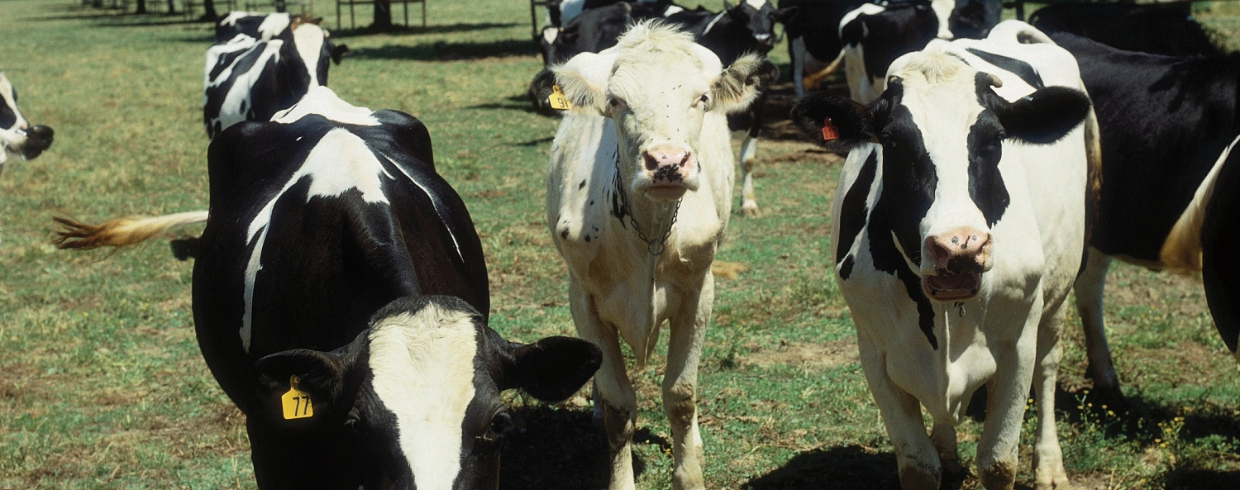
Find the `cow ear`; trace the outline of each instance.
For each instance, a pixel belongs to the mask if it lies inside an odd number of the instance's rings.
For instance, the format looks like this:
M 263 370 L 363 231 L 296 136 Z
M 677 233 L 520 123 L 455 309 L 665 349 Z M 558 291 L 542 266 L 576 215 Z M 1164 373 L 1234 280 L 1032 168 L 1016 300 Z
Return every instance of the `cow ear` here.
M 341 63 L 345 55 L 349 50 L 348 45 L 343 44 L 332 46 L 330 53 L 330 57 L 335 64 L 338 65 Z
M 606 98 L 603 88 L 583 75 L 579 69 L 593 61 L 601 55 L 593 53 L 582 53 L 575 56 L 566 63 L 552 67 L 539 73 L 531 83 L 529 95 L 545 102 L 557 87 L 569 103 L 573 112 L 581 114 L 595 113 L 606 116 L 605 102 Z
M 750 105 L 779 75 L 779 70 L 772 62 L 758 55 L 748 54 L 739 58 L 724 70 L 711 86 L 712 110 L 730 114 L 746 110 Z
M 874 118 L 871 109 L 845 97 L 823 94 L 809 94 L 795 105 L 790 113 L 793 121 L 811 141 L 831 151 L 845 152 L 858 145 L 875 141 Z M 831 126 L 824 131 L 827 124 Z
M 324 352 L 307 349 L 288 350 L 269 355 L 255 361 L 251 369 L 252 377 L 263 411 L 271 422 L 289 424 L 302 419 L 287 419 L 283 408 L 285 395 L 294 390 L 304 392 L 312 405 L 312 410 L 305 410 L 303 405 L 298 406 L 301 410 L 300 415 L 311 414 L 307 419 L 319 421 L 343 417 L 352 405 L 352 394 L 356 393 L 358 383 L 352 382 L 350 374 L 353 356 L 347 352 L 351 349 L 347 346 L 338 351 Z
M 860 15 L 847 24 L 843 25 L 840 29 L 840 40 L 841 44 L 846 46 L 851 45 L 858 45 L 865 37 L 868 31 L 865 25 L 865 15 Z
M 1024 142 L 1035 144 L 1048 144 L 1056 142 L 1081 123 L 1090 111 L 1091 105 L 1088 96 L 1081 91 L 1064 87 L 1047 87 L 1038 90 L 1014 102 L 1009 103 L 997 96 L 987 98 L 991 110 L 995 112 L 1008 135 Z
M 551 402 L 563 400 L 574 393 L 592 377 L 603 361 L 601 350 L 590 342 L 575 338 L 558 336 L 545 338 L 533 344 L 506 343 L 506 351 L 503 356 L 503 378 L 499 386 L 501 390 L 519 388 L 541 400 Z

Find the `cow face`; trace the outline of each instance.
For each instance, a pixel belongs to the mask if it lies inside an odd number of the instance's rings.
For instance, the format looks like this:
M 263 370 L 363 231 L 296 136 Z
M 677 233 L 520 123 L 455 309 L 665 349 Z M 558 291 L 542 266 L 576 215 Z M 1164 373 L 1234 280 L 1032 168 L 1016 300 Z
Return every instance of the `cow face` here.
M 9 153 L 28 160 L 35 158 L 51 145 L 54 133 L 51 127 L 40 125 L 30 126 L 17 107 L 17 92 L 3 72 L 0 72 L 0 148 L 0 171 Z
M 792 115 L 799 126 L 826 148 L 840 150 L 874 142 L 881 146 L 882 188 L 880 202 L 871 213 L 871 241 L 890 240 L 907 266 L 921 278 L 922 288 L 929 298 L 940 301 L 964 301 L 979 293 L 981 274 L 992 267 L 991 250 L 997 245 L 990 240 L 990 228 L 1001 220 L 1010 198 L 999 168 L 1005 146 L 1018 142 L 1029 144 L 1051 144 L 1083 121 L 1091 105 L 1085 93 L 1061 87 L 1041 88 L 1012 103 L 992 91 L 1000 83 L 997 77 L 973 69 L 957 57 L 939 53 L 914 53 L 901 58 L 892 68 L 887 90 L 867 107 L 839 97 L 815 96 L 796 105 Z M 823 140 L 823 125 L 828 120 L 838 131 L 839 139 Z
M 400 298 L 374 315 L 369 328 L 348 345 L 335 351 L 291 350 L 266 356 L 254 363 L 255 382 L 269 422 L 290 432 L 307 428 L 337 436 L 331 443 L 357 449 L 364 488 L 435 490 L 498 488 L 499 448 L 514 420 L 498 395 L 505 389 L 519 388 L 540 399 L 554 402 L 568 397 L 588 380 L 601 363 L 601 350 L 584 340 L 554 336 L 529 345 L 507 342 L 487 326 L 473 307 L 454 297 Z M 281 397 L 289 391 L 293 376 L 313 403 L 310 418 L 284 420 Z
M 773 63 L 754 55 L 743 56 L 725 70 L 714 53 L 693 42 L 692 36 L 675 28 L 651 22 L 636 25 L 622 37 L 616 47 L 598 54 L 582 53 L 535 81 L 541 93 L 551 93 L 550 86 L 557 83 L 578 111 L 597 113 L 614 120 L 619 144 L 619 168 L 634 193 L 659 201 L 673 201 L 699 186 L 699 170 L 695 158 L 705 117 L 718 117 L 746 109 L 763 87 L 779 75 Z
M 774 23 L 791 19 L 798 10 L 794 7 L 776 10 L 767 0 L 746 0 L 733 7 L 725 7 L 728 17 L 733 21 L 743 26 L 757 43 L 757 52 L 764 53 L 772 49 L 777 40 L 774 35 Z

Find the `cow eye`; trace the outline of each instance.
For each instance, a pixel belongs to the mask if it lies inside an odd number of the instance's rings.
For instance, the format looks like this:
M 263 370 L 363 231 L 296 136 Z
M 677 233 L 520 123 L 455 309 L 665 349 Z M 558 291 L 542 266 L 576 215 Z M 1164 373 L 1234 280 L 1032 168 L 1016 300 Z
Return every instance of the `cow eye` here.
M 349 413 L 344 423 L 354 434 L 365 434 L 364 424 L 362 424 L 360 415 L 356 409 L 352 409 Z
M 619 99 L 614 97 L 610 97 L 607 101 L 610 106 L 614 108 L 619 106 L 623 103 Z
M 505 435 L 510 431 L 513 425 L 512 416 L 506 411 L 502 411 L 494 415 L 490 423 L 487 436 L 487 439 L 496 439 Z

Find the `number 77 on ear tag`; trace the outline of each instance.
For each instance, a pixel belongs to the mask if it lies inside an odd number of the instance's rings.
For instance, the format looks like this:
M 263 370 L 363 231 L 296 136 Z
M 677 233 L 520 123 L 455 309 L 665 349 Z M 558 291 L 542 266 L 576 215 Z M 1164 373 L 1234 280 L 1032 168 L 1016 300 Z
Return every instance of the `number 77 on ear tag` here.
M 313 409 L 310 396 L 309 394 L 298 389 L 299 377 L 294 375 L 290 377 L 290 390 L 282 395 L 281 399 L 283 412 L 283 418 L 287 420 L 313 417 Z
M 558 85 L 552 85 L 552 92 L 548 98 L 548 102 L 551 108 L 557 110 L 568 110 L 572 108 L 571 104 L 565 96 Z

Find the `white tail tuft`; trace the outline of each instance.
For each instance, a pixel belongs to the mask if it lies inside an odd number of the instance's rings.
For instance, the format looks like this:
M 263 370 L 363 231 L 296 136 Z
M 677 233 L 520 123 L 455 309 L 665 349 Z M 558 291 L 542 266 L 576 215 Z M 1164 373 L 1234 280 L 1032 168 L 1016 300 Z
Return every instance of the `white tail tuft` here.
M 55 221 L 64 227 L 53 241 L 61 249 L 91 249 L 103 246 L 120 247 L 139 243 L 171 228 L 189 224 L 205 222 L 208 217 L 208 211 L 193 211 L 153 217 L 131 217 L 112 219 L 100 225 L 90 225 L 67 218 L 53 217 Z

